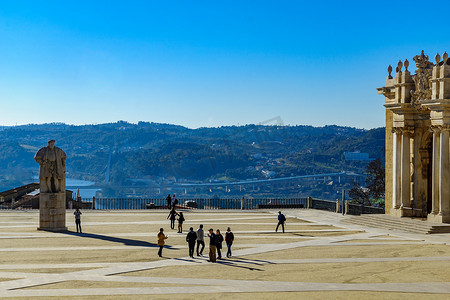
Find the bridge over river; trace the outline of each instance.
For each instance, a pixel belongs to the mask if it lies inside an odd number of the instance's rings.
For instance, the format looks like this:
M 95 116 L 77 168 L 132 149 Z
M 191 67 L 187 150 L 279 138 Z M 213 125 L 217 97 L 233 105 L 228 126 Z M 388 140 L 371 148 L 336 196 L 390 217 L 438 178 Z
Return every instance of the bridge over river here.
M 295 176 L 279 178 L 259 179 L 230 182 L 209 182 L 203 183 L 181 182 L 170 182 L 158 183 L 154 181 L 135 180 L 133 184 L 115 186 L 115 188 L 126 189 L 149 189 L 154 190 L 156 194 L 161 194 L 165 191 L 175 191 L 184 193 L 193 192 L 204 190 L 224 189 L 228 191 L 232 189 L 247 190 L 258 190 L 263 187 L 278 188 L 286 188 L 299 185 L 300 184 L 319 182 L 327 183 L 332 181 L 337 183 L 346 182 L 354 182 L 363 183 L 366 175 L 363 175 L 351 172 L 338 172 L 336 173 L 326 173 L 309 175 Z M 79 189 L 100 190 L 105 186 L 97 183 L 89 186 L 67 185 L 67 189 L 71 189 L 74 190 Z

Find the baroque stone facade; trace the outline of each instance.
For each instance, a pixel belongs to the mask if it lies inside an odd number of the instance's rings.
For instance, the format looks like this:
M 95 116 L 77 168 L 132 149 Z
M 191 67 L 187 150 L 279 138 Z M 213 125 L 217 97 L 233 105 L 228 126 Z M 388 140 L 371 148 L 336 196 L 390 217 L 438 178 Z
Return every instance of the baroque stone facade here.
M 416 55 L 413 59 L 416 65 L 416 74 L 410 75 L 408 60 L 398 62 L 395 72 L 395 77 L 391 77 L 392 67 L 388 67 L 388 75 L 385 87 L 378 88 L 378 93 L 385 96 L 386 118 L 386 213 L 397 216 L 406 217 L 425 217 L 430 221 L 440 223 L 450 223 L 450 170 L 449 141 L 450 119 L 450 61 L 446 52 L 441 57 L 438 53 L 435 57 L 435 64 L 429 61 L 423 50 L 420 55 Z

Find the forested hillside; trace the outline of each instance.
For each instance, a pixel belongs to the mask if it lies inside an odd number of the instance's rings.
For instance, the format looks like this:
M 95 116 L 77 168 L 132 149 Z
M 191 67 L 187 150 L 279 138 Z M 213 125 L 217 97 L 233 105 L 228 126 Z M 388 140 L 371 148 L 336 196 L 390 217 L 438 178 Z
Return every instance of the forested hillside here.
M 345 161 L 343 153 L 347 151 L 359 151 L 369 153 L 370 157 L 384 159 L 384 128 L 368 130 L 335 126 L 316 127 L 306 126 L 272 126 L 254 125 L 191 129 L 180 126 L 142 122 L 135 124 L 122 122 L 94 125 L 74 126 L 63 124 L 51 124 L 2 127 L 0 133 L 0 179 L 3 186 L 13 186 L 28 182 L 37 174 L 38 166 L 34 159 L 34 155 L 39 148 L 46 146 L 49 139 L 55 139 L 57 147 L 62 148 L 67 154 L 67 172 L 69 177 L 92 180 L 98 182 L 122 183 L 131 179 L 171 177 L 182 179 L 200 181 L 217 180 L 235 180 L 255 178 L 279 177 L 343 171 L 353 171 L 362 173 L 368 162 Z

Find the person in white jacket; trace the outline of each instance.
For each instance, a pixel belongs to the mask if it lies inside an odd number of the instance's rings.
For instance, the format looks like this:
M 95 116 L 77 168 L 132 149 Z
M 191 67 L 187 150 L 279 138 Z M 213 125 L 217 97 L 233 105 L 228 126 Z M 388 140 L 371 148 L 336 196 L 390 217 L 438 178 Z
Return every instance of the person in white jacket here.
M 205 247 L 204 238 L 204 233 L 203 226 L 201 223 L 199 227 L 197 230 L 197 248 L 196 253 L 197 251 L 197 256 L 203 256 L 203 251 Z M 202 245 L 200 252 L 199 251 L 199 246 Z

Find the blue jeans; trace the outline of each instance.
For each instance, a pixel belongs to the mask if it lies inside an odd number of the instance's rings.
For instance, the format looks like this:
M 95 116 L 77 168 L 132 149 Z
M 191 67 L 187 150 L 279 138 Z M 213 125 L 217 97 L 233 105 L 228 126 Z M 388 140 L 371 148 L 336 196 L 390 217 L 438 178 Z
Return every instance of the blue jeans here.
M 197 241 L 197 256 L 202 255 L 203 251 L 205 247 L 205 245 L 204 241 L 198 240 Z M 202 246 L 200 251 L 199 253 L 199 248 L 200 244 Z
M 227 257 L 228 257 L 232 255 L 231 250 L 232 242 L 228 243 L 227 244 Z

